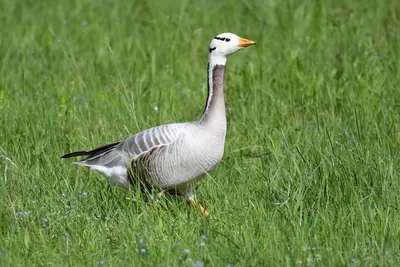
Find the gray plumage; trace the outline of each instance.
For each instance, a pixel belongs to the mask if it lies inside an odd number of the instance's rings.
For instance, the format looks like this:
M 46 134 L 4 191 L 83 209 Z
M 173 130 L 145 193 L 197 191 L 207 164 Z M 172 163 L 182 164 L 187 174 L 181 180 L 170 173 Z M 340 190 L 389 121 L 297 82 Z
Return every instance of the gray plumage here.
M 226 130 L 226 120 L 223 90 L 226 56 L 242 48 L 255 43 L 227 32 L 218 36 L 211 42 L 210 49 L 208 71 L 208 96 L 203 115 L 199 120 L 190 122 L 169 124 L 156 127 L 138 133 L 122 141 L 102 146 L 93 150 L 74 152 L 61 157 L 66 158 L 80 156 L 87 156 L 74 164 L 88 167 L 99 172 L 107 179 L 110 184 L 128 188 L 139 182 L 146 187 L 154 187 L 167 190 L 172 190 L 180 194 L 185 194 L 195 207 L 195 201 L 194 184 L 206 174 L 215 168 L 223 156 Z M 203 214 L 207 215 L 208 213 L 201 207 Z M 227 40 L 233 40 L 230 44 Z

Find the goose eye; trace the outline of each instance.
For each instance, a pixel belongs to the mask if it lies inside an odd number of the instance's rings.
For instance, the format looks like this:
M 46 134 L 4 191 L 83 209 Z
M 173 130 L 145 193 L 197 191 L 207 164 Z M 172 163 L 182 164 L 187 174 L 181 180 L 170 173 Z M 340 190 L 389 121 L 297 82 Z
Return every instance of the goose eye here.
M 215 38 L 214 36 L 214 39 L 221 40 L 222 41 L 224 41 L 229 38 L 221 37 L 216 36 Z
M 231 40 L 228 38 L 226 38 L 225 41 L 228 42 Z

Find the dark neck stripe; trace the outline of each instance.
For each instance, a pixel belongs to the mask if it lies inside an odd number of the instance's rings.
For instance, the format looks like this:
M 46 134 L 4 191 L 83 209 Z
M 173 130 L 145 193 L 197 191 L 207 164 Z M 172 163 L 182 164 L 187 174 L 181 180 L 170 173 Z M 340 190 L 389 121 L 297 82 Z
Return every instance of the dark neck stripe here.
M 209 90 L 213 90 L 212 85 L 211 83 L 210 85 L 209 73 L 210 67 L 210 63 L 208 63 L 207 70 L 207 83 L 208 87 L 206 88 L 208 88 L 207 97 L 204 110 L 203 112 L 203 116 L 206 112 L 208 107 L 209 100 L 212 94 L 213 93 Z
M 210 46 L 209 50 L 210 54 L 214 49 L 215 51 L 216 47 L 211 48 Z
M 213 103 L 213 97 L 214 93 L 218 90 L 223 90 L 223 81 L 224 77 L 225 65 L 222 65 L 218 64 L 213 66 L 211 72 L 213 73 L 210 73 L 210 62 L 208 65 L 207 71 L 207 75 L 208 93 L 206 102 L 205 107 L 203 113 L 203 117 L 208 111 L 212 101 Z M 222 84 L 216 81 L 219 79 L 217 77 L 221 75 L 221 71 L 222 73 Z

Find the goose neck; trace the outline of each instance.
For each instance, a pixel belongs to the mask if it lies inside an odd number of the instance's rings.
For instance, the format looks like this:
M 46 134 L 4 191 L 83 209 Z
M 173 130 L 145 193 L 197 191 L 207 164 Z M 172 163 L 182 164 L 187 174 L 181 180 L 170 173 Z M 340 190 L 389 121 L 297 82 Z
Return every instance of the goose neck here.
M 207 100 L 201 121 L 201 122 L 206 123 L 213 123 L 215 127 L 226 129 L 226 119 L 224 97 L 224 80 L 226 61 L 226 57 L 216 56 L 211 56 L 210 54 L 208 62 L 207 78 L 208 86 L 208 95 Z

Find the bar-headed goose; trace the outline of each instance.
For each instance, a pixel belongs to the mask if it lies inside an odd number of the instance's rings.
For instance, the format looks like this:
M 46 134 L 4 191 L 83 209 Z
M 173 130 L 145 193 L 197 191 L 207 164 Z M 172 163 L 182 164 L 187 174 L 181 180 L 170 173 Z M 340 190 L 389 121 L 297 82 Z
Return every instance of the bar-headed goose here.
M 208 96 L 202 117 L 198 120 L 189 122 L 168 124 L 149 129 L 136 134 L 122 141 L 102 146 L 93 150 L 74 152 L 61 157 L 66 158 L 81 156 L 87 156 L 83 159 L 74 163 L 100 172 L 108 181 L 112 185 L 128 188 L 140 182 L 144 188 L 156 188 L 185 195 L 192 206 L 196 207 L 195 192 L 195 183 L 215 168 L 223 156 L 226 131 L 226 119 L 224 97 L 224 75 L 227 56 L 245 47 L 255 44 L 255 42 L 240 37 L 232 33 L 223 33 L 212 39 L 209 49 L 207 80 L 208 84 Z M 209 215 L 207 211 L 199 204 L 200 211 L 204 215 Z

